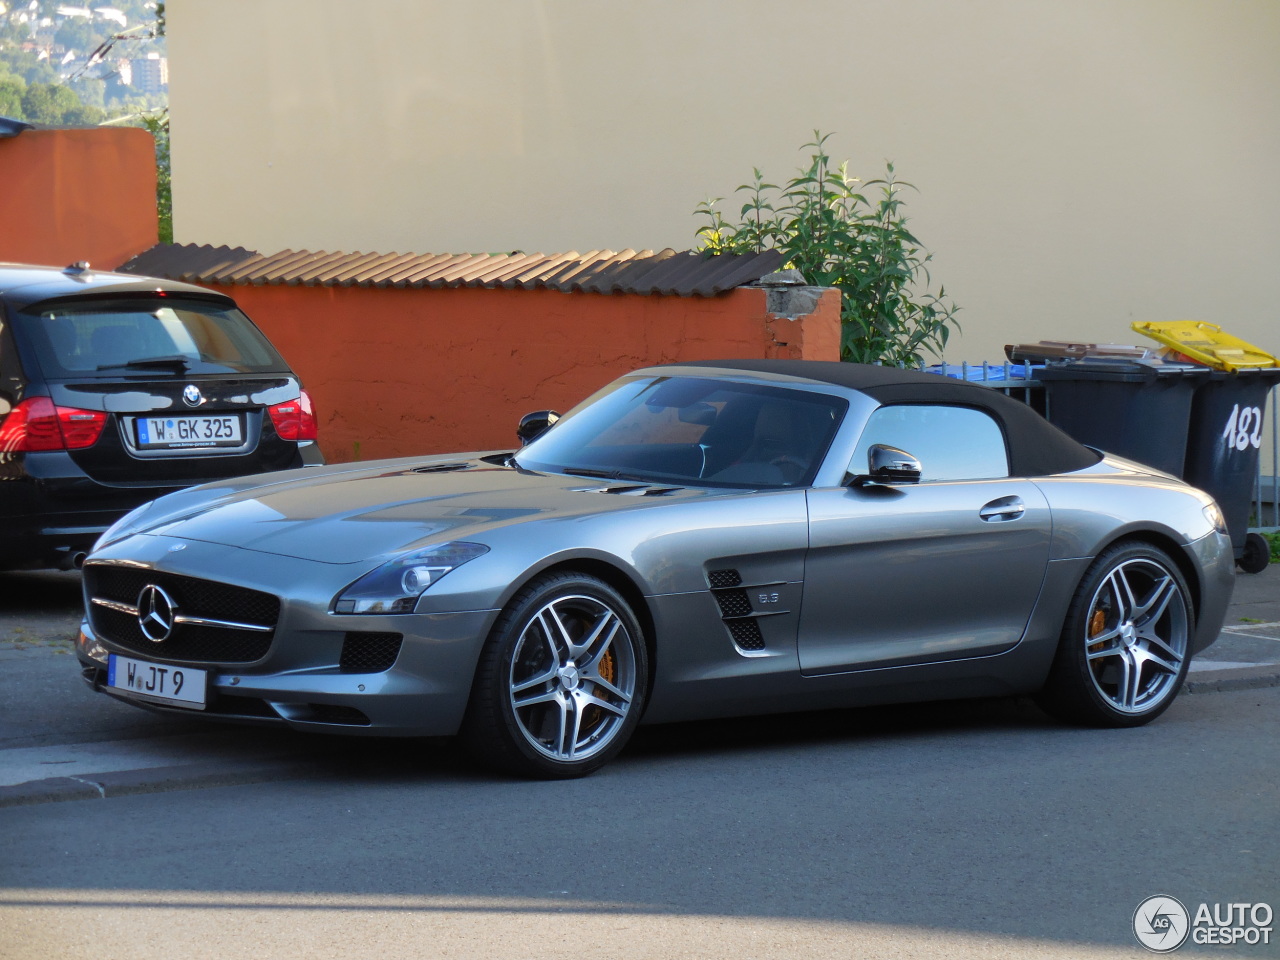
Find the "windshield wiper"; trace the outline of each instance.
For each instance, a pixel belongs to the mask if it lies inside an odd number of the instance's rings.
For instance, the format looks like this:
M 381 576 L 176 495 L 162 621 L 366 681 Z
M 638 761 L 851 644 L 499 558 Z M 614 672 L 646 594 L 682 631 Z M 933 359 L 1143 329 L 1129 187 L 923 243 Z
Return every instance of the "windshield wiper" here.
M 148 368 L 155 367 L 171 367 L 180 372 L 186 372 L 189 368 L 190 359 L 183 355 L 167 355 L 169 356 L 150 357 L 131 360 L 123 363 L 103 364 L 98 366 L 96 370 L 101 370 L 128 367 Z

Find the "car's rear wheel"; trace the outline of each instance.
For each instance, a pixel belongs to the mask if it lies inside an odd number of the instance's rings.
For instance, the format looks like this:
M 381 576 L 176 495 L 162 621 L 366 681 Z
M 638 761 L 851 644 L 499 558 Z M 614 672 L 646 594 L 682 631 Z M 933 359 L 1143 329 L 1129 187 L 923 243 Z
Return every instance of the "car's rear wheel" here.
M 488 765 L 521 775 L 555 779 L 583 776 L 601 767 L 622 749 L 640 719 L 648 676 L 647 654 L 640 624 L 623 597 L 604 581 L 583 574 L 562 572 L 540 576 L 520 591 L 500 616 L 482 652 L 462 735 L 475 757 Z
M 1037 698 L 1042 707 L 1059 718 L 1095 726 L 1128 727 L 1147 723 L 1169 707 L 1186 677 L 1194 618 L 1189 589 L 1176 564 L 1165 552 L 1149 544 L 1123 541 L 1102 553 L 1089 568 L 1071 603 L 1047 683 Z

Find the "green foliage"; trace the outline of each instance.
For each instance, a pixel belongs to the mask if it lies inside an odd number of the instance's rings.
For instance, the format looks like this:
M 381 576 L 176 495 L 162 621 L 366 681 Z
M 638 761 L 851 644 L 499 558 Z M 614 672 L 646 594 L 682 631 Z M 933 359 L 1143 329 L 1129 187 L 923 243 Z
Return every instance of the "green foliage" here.
M 1269 541 L 1270 549 L 1270 556 L 1271 562 L 1275 563 L 1280 562 L 1280 532 L 1273 532 L 1263 532 L 1262 536 Z
M 23 95 L 22 106 L 23 117 L 30 122 L 47 126 L 56 126 L 62 124 L 64 113 L 81 105 L 80 100 L 70 88 L 63 85 L 52 83 L 30 83 Z
M 58 79 L 57 73 L 46 60 L 39 59 L 35 53 L 25 51 L 14 45 L 6 45 L 0 42 L 0 62 L 7 71 L 23 78 L 28 85 L 36 83 L 56 83 Z
M 79 104 L 64 111 L 59 125 L 65 127 L 88 126 L 95 126 L 101 123 L 105 118 L 105 112 L 98 107 L 86 104 Z
M 110 32 L 105 24 L 79 18 L 68 18 L 58 28 L 54 37 L 54 41 L 84 56 L 92 52 L 106 39 Z
M 745 195 L 736 223 L 725 219 L 717 207 L 722 198 L 702 202 L 695 213 L 709 220 L 697 233 L 703 250 L 714 253 L 743 253 L 777 249 L 786 256 L 786 266 L 799 270 L 809 284 L 838 287 L 842 293 L 842 359 L 855 362 L 917 365 L 925 351 L 941 356 L 952 329 L 958 329 L 955 304 L 947 300 L 944 287 L 929 293 L 928 254 L 907 227 L 902 190 L 912 185 L 896 179 L 892 162 L 883 178 L 862 183 L 848 173 L 847 162 L 834 169 L 824 147 L 829 136 L 815 131 L 813 141 L 803 146 L 814 151 L 810 163 L 782 186 L 767 182 L 757 168 L 752 183 L 740 185 L 735 192 Z M 874 201 L 858 190 L 877 187 Z
M 152 133 L 155 140 L 157 179 L 157 207 L 159 222 L 159 241 L 163 243 L 173 243 L 171 176 L 170 157 L 169 119 L 166 111 L 159 114 L 143 115 L 140 119 L 141 124 Z
M 0 72 L 0 116 L 5 116 L 20 119 L 22 111 L 22 98 L 26 88 L 26 82 L 20 77 Z
M 100 79 L 85 77 L 69 85 L 76 93 L 83 104 L 101 110 L 105 109 L 105 98 L 106 82 Z

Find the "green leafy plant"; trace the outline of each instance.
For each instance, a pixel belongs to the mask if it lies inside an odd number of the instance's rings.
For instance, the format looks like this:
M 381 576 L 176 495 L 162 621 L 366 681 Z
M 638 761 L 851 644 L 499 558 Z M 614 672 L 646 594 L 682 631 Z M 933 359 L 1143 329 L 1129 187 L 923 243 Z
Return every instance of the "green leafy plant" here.
M 1270 558 L 1273 563 L 1280 562 L 1280 532 L 1271 531 L 1261 533 L 1263 537 L 1268 540 L 1270 547 Z
M 902 191 L 913 186 L 897 179 L 891 162 L 884 177 L 864 183 L 849 174 L 847 161 L 834 168 L 825 148 L 829 135 L 814 131 L 814 140 L 803 147 L 813 151 L 809 165 L 781 186 L 766 182 L 760 169 L 755 169 L 753 183 L 740 185 L 735 192 L 746 196 L 735 222 L 725 218 L 718 207 L 723 197 L 699 203 L 695 215 L 707 218 L 707 224 L 697 231 L 701 249 L 709 253 L 745 253 L 776 249 L 786 256 L 786 265 L 799 271 L 808 283 L 841 289 L 842 359 L 858 362 L 915 365 L 923 362 L 924 351 L 940 357 L 952 330 L 960 327 L 954 316 L 959 308 L 946 298 L 945 287 L 930 293 L 929 255 L 907 227 Z M 876 187 L 874 202 L 859 191 Z
M 160 243 L 173 243 L 171 167 L 170 162 L 169 118 L 167 109 L 157 114 L 143 114 L 137 120 L 154 136 L 157 174 L 157 185 L 156 189 L 158 220 L 158 235 Z

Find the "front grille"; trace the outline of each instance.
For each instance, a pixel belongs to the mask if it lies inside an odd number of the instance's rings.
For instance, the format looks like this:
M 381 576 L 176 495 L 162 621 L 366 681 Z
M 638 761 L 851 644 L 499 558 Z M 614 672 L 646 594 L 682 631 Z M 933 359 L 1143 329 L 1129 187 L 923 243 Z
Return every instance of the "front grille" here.
M 712 570 L 708 574 L 708 579 L 712 588 L 719 588 L 734 587 L 739 586 L 742 582 L 740 575 L 737 570 L 731 569 Z
M 757 622 L 754 618 L 727 621 L 726 624 L 735 644 L 744 651 L 759 651 L 765 649 L 765 643 Z
M 83 569 L 89 597 L 135 606 L 142 589 L 150 583 L 159 586 L 172 597 L 179 615 L 274 628 L 279 616 L 279 599 L 271 594 L 218 582 L 125 566 L 92 563 Z M 131 651 L 166 660 L 200 662 L 254 662 L 266 656 L 275 632 L 206 625 L 175 623 L 169 636 L 157 643 L 143 635 L 136 616 L 90 602 L 89 617 L 96 634 Z
M 398 633 L 347 632 L 345 636 L 340 659 L 340 671 L 348 673 L 373 673 L 382 672 L 390 668 L 397 659 L 402 643 L 402 635 Z
M 718 591 L 714 594 L 719 605 L 723 618 L 738 617 L 745 617 L 751 615 L 752 609 L 745 590 L 734 589 Z

